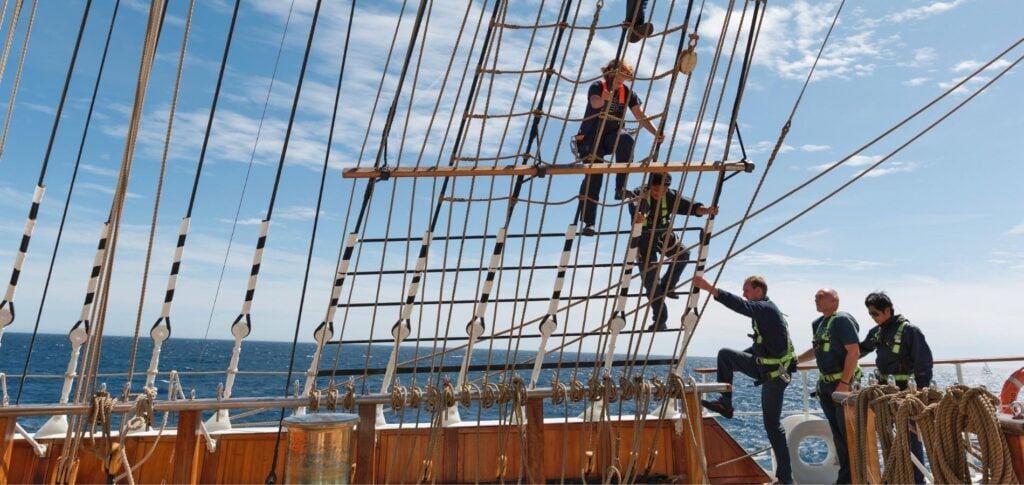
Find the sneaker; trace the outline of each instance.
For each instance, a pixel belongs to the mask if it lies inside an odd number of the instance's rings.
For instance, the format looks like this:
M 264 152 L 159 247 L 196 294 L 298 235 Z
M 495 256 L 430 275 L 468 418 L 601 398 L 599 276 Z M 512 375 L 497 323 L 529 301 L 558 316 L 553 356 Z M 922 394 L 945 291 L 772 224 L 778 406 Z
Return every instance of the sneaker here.
M 727 419 L 732 419 L 734 414 L 734 410 L 731 406 L 726 404 L 719 400 L 710 401 L 708 400 L 701 400 L 702 406 L 707 409 L 718 414 Z
M 673 290 L 671 291 L 666 292 L 666 297 L 672 299 L 679 299 L 681 293 Z
M 635 43 L 649 36 L 653 33 L 653 25 L 648 22 L 633 26 L 630 30 L 628 42 Z
M 627 200 L 633 199 L 634 193 L 625 188 L 622 189 L 615 191 L 614 199 L 618 201 Z
M 664 323 L 659 324 L 655 323 L 652 323 L 647 329 L 648 332 L 656 332 L 667 331 L 669 330 L 666 324 Z
M 580 234 L 584 236 L 591 237 L 596 235 L 596 232 L 593 226 L 588 224 L 588 225 L 583 226 L 585 227 L 580 231 Z

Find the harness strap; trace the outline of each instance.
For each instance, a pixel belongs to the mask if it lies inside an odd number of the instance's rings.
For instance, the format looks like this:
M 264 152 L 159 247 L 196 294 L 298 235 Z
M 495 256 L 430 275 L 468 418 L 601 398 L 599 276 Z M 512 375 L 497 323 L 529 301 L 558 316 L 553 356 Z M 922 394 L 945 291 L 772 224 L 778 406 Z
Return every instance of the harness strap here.
M 894 339 L 894 345 L 890 348 L 893 353 L 898 355 L 900 351 L 903 333 L 906 326 L 906 322 L 901 322 L 897 329 Z
M 823 373 L 819 375 L 819 381 L 830 383 L 842 380 L 843 373 L 844 372 L 840 371 L 839 372 L 827 374 Z M 859 364 L 855 368 L 854 374 L 852 378 L 855 380 L 860 378 L 862 374 L 862 371 Z
M 624 85 L 620 85 L 618 91 L 619 104 L 625 105 L 626 101 L 626 90 Z M 606 92 L 609 91 L 606 79 L 602 78 L 601 82 L 602 86 L 602 90 Z

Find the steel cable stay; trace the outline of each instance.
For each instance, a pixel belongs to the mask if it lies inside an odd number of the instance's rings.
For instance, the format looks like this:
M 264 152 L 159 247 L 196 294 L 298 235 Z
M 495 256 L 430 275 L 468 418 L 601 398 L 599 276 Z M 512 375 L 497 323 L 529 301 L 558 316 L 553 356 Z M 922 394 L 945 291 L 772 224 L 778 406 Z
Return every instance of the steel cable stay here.
M 390 382 L 397 362 L 397 354 L 402 340 L 411 334 L 410 319 L 417 293 L 419 293 L 421 283 L 432 236 L 438 222 L 443 205 L 439 201 L 435 206 L 428 230 L 424 234 L 416 262 L 416 270 L 409 285 L 403 304 L 400 310 L 399 319 L 393 327 L 391 332 L 395 340 L 387 366 L 390 372 L 385 374 L 381 392 L 386 393 L 391 384 Z M 474 75 L 467 98 L 467 103 L 456 133 L 451 160 L 454 164 L 454 157 L 462 143 L 468 122 L 468 118 L 480 79 L 480 75 Z M 493 25 L 489 25 L 482 43 L 481 53 L 477 65 L 483 66 L 493 32 Z M 377 155 L 378 162 L 382 157 L 383 147 L 386 142 L 387 129 L 391 124 L 386 122 L 382 140 L 382 149 Z M 445 177 L 439 191 L 439 197 L 444 195 L 450 182 L 450 177 Z M 491 16 L 492 23 L 497 16 L 502 2 L 498 0 L 494 5 Z M 417 26 L 421 22 L 425 4 L 423 0 L 417 15 Z M 384 423 L 383 408 L 378 407 L 378 423 Z M 408 53 L 405 67 L 408 67 L 408 58 L 412 53 L 411 45 Z M 415 41 L 416 27 L 410 43 Z
M 457 90 L 456 99 L 461 97 L 465 81 L 466 75 L 471 64 L 472 53 L 475 51 L 476 42 L 479 36 L 480 29 L 484 24 L 484 20 L 485 7 L 480 10 L 480 16 L 477 23 L 477 27 L 467 54 L 469 56 L 463 70 Z M 443 147 L 447 142 L 448 136 L 454 120 L 457 107 L 457 103 L 453 103 L 450 119 L 441 144 Z M 462 34 L 465 30 L 466 23 L 469 17 L 470 8 L 471 4 L 467 4 L 467 9 L 462 21 L 462 25 L 459 30 L 460 33 L 456 42 L 457 47 L 462 39 Z M 442 83 L 442 88 L 447 87 L 449 76 L 457 52 L 457 48 L 453 53 L 451 58 Z M 347 326 L 349 313 L 349 309 L 346 308 L 342 321 L 342 327 L 339 336 L 339 340 L 343 340 Z M 341 355 L 341 346 L 339 346 L 335 354 L 333 367 L 337 370 Z M 354 285 L 350 285 L 347 298 L 347 302 L 351 302 L 354 291 Z M 355 253 L 355 265 L 358 268 L 362 254 L 361 250 Z M 366 209 L 360 209 L 358 220 L 360 224 Z M 372 334 L 375 327 L 375 318 L 371 320 L 370 333 Z M 368 190 L 372 190 L 373 185 L 377 180 L 372 178 L 368 186 Z M 368 349 L 366 361 L 363 366 L 368 368 L 369 353 Z M 442 155 L 439 151 L 436 164 L 440 164 Z M 420 164 L 425 148 L 421 153 L 416 165 Z M 352 200 L 350 197 L 348 214 L 351 214 Z M 334 375 L 332 374 L 330 386 L 334 386 Z M 363 392 L 366 392 L 366 379 L 363 382 Z M 366 239 L 365 235 L 367 228 L 362 229 L 364 241 Z M 396 35 L 401 23 L 401 16 L 396 29 Z M 434 190 L 435 196 L 437 193 L 436 180 L 435 179 Z M 369 194 L 364 194 L 364 201 L 368 201 Z M 438 111 L 439 101 L 434 110 L 435 115 Z M 346 215 L 345 227 L 347 227 L 349 215 Z M 431 116 L 430 126 L 432 126 L 435 117 Z M 391 239 L 386 237 L 380 242 L 387 242 Z M 342 253 L 339 249 L 339 261 L 342 257 Z M 426 147 L 427 140 L 425 137 L 423 146 Z M 380 91 L 383 88 L 378 88 L 378 98 Z M 393 49 L 389 53 L 389 61 Z M 383 75 L 380 83 L 384 82 Z M 394 42 L 397 37 L 392 39 L 394 44 Z M 360 231 L 353 231 L 354 234 Z
M 248 190 L 257 151 L 261 140 L 273 89 L 277 81 L 281 58 L 294 11 L 295 0 L 292 0 L 289 5 L 289 9 L 278 45 L 278 49 L 264 100 L 263 106 L 249 158 L 246 170 L 228 237 L 228 241 L 221 264 L 221 268 L 212 300 L 198 360 L 201 364 L 206 353 L 208 338 L 221 292 L 223 281 L 231 251 L 234 245 L 235 237 L 239 223 L 243 203 Z M 207 125 L 209 129 L 213 118 Z M 226 58 L 222 61 L 226 63 Z
M 245 295 L 238 315 L 231 324 L 230 329 L 234 342 L 224 384 L 222 398 L 230 398 L 237 373 L 242 341 L 250 334 L 252 326 L 251 317 L 251 308 L 254 297 L 269 229 L 286 159 L 307 69 L 320 12 L 321 0 L 317 0 L 314 10 L 289 115 L 288 123 L 286 128 L 265 218 L 261 222 L 258 238 L 255 246 Z M 230 417 L 227 410 L 219 410 L 205 422 L 206 428 L 212 432 L 231 429 Z
M 45 306 L 52 278 L 56 257 L 59 251 L 71 199 L 75 189 L 85 143 L 89 130 L 101 80 L 105 69 L 105 63 L 119 7 L 120 0 L 117 0 L 114 6 L 98 70 L 85 120 L 83 132 L 81 136 L 71 177 L 60 220 L 43 287 L 39 306 L 27 350 L 15 404 L 19 404 L 24 389 L 24 385 L 39 329 L 43 310 Z
M 183 252 L 185 247 L 200 180 L 205 165 L 205 161 L 220 96 L 229 53 L 235 30 L 241 0 L 236 0 L 234 4 L 221 59 L 210 108 L 191 189 L 186 213 L 180 224 L 171 266 L 169 273 L 160 315 L 151 327 L 149 332 L 153 345 L 144 388 L 153 387 L 159 366 L 159 359 L 163 344 L 171 335 L 172 329 L 170 317 L 174 299 L 177 280 L 181 268 Z M 199 361 L 203 360 L 201 351 Z
M 471 320 L 466 326 L 466 332 L 469 337 L 467 350 L 463 359 L 462 369 L 455 384 L 461 387 L 467 380 L 467 369 L 471 361 L 473 345 L 485 331 L 485 315 L 495 280 L 498 274 L 506 245 L 505 238 L 512 220 L 515 207 L 515 201 L 521 193 L 524 177 L 520 176 L 515 179 L 502 227 L 498 230 L 488 266 L 488 270 Z M 553 67 L 558 57 L 558 52 L 561 45 L 564 29 L 556 29 L 554 42 L 548 53 L 548 65 Z M 540 135 L 539 131 L 540 117 L 534 116 L 524 151 L 529 153 Z M 552 77 L 549 75 L 544 78 L 536 103 L 538 110 L 543 109 Z M 571 1 L 562 5 L 560 13 L 563 25 L 566 21 L 571 8 Z M 457 409 L 450 409 L 446 417 L 451 423 L 453 411 L 457 415 Z M 520 82 L 509 108 L 515 103 Z M 499 152 L 505 141 L 504 135 L 499 143 Z M 533 46 L 535 37 L 531 36 L 529 48 Z M 487 213 L 490 214 L 491 201 L 487 203 Z M 507 122 L 503 133 L 507 134 L 509 126 Z M 481 127 L 481 144 L 485 130 Z M 529 58 L 529 49 L 523 61 Z M 528 220 L 524 220 L 524 225 L 528 224 Z M 538 9 L 539 16 L 542 9 Z M 522 163 L 528 163 L 527 159 Z
M 7 64 L 9 55 L 18 23 L 21 11 L 23 7 L 24 0 L 15 0 L 11 14 L 11 18 L 7 28 L 7 34 L 2 52 L 0 55 L 0 82 L 2 82 L 3 76 L 6 71 Z M 4 0 L 2 6 L 0 6 L 0 28 L 2 28 L 7 12 L 8 0 Z
M 179 52 L 175 78 L 164 141 L 156 189 L 142 277 L 140 285 L 139 302 L 137 309 L 131 351 L 128 363 L 128 377 L 125 383 L 122 398 L 127 400 L 134 375 L 139 338 L 153 249 L 154 240 L 157 227 L 159 210 L 162 196 L 167 163 L 180 91 L 180 86 L 191 29 L 195 0 L 190 0 L 186 15 L 181 45 Z M 146 379 L 146 387 L 152 387 L 153 383 Z
M 284 390 L 283 395 L 287 396 L 295 364 L 295 359 L 309 279 L 324 193 L 338 111 L 340 103 L 342 82 L 343 81 L 355 8 L 355 0 L 352 0 L 347 24 L 345 42 L 341 57 L 335 95 L 321 175 L 303 278 L 293 337 L 291 345 L 287 375 L 284 381 Z M 304 394 L 309 395 L 314 385 L 321 353 L 325 344 L 333 335 L 333 322 L 326 319 L 314 330 L 314 339 L 316 346 L 309 370 L 307 372 Z M 286 409 L 282 407 L 278 418 L 274 450 L 270 471 L 265 481 L 269 484 L 277 482 L 277 464 Z M 302 414 L 304 408 L 297 409 L 295 414 Z M 310 44 L 314 37 L 311 31 Z
M 60 123 L 69 88 L 91 5 L 91 0 L 87 0 L 63 86 L 41 166 L 37 184 L 33 194 L 28 216 L 24 227 L 20 244 L 13 265 L 10 280 L 3 299 L 0 303 L 0 340 L 5 329 L 15 321 L 15 294 L 18 281 L 35 226 L 39 209 L 45 190 L 45 177 Z

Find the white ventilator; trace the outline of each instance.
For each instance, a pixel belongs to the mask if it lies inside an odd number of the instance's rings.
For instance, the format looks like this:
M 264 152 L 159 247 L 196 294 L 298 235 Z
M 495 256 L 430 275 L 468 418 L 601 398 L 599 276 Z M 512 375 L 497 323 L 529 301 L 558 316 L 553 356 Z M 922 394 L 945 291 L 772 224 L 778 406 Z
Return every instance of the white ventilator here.
M 535 361 L 529 385 L 531 389 L 536 389 L 546 352 L 546 345 L 549 338 L 557 327 L 556 313 L 560 301 L 567 268 L 573 243 L 576 233 L 576 225 L 569 226 L 566 232 L 565 239 L 552 294 L 546 315 L 540 324 L 541 339 Z
M 73 325 L 68 335 L 71 351 L 64 378 L 59 404 L 68 404 L 74 380 L 77 375 L 77 367 L 82 346 L 89 340 L 91 325 L 90 319 L 100 276 L 107 251 L 107 240 L 110 226 L 109 222 L 103 225 L 88 284 L 79 320 Z M 46 437 L 64 436 L 67 430 L 68 422 L 66 415 L 53 415 L 33 436 L 38 439 Z
M 354 231 L 347 236 L 345 248 L 337 266 L 329 303 L 323 322 L 314 330 L 314 339 L 316 343 L 316 348 L 309 368 L 306 374 L 306 382 L 304 388 L 303 395 L 307 395 L 313 390 L 324 346 L 333 338 L 333 328 L 334 319 L 339 302 L 341 292 L 358 236 Z M 305 414 L 306 407 L 296 408 L 296 415 Z
M 637 257 L 639 246 L 639 238 L 643 226 L 643 222 L 634 222 L 630 234 L 630 240 L 626 255 L 626 259 L 621 272 L 618 294 L 613 307 L 612 315 L 607 324 L 609 332 L 604 351 L 604 372 L 610 372 L 616 346 L 617 338 L 626 325 L 625 314 L 624 310 L 628 295 L 633 270 Z M 600 401 L 593 401 L 578 417 L 587 421 L 599 420 L 602 416 L 604 403 Z
M 232 323 L 231 330 L 234 341 L 232 352 L 227 371 L 227 375 L 222 398 L 226 399 L 230 398 L 237 373 L 242 341 L 251 333 L 251 308 L 255 292 L 270 223 L 270 219 L 264 219 L 262 223 L 248 281 L 246 295 L 240 313 Z M 228 410 L 223 409 L 216 411 L 204 424 L 210 432 L 224 431 L 232 428 Z
M 432 231 L 425 231 L 416 264 L 416 270 L 406 294 L 406 298 L 401 307 L 399 319 L 393 327 L 391 332 L 394 339 L 394 343 L 385 372 L 381 390 L 382 394 L 387 393 L 396 370 L 399 347 L 403 340 L 411 334 L 410 318 L 415 300 L 426 268 L 427 256 L 432 238 Z M 383 413 L 383 405 L 378 405 L 376 416 L 377 426 L 386 424 Z

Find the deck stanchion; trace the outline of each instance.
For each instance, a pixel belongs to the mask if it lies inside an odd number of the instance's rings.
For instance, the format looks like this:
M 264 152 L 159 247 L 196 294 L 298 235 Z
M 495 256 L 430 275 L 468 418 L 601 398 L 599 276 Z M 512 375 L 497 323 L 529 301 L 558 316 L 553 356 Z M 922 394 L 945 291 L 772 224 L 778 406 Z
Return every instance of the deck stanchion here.
M 527 461 L 525 469 L 529 483 L 545 483 L 544 419 L 543 398 L 536 397 L 527 399 L 526 406 L 526 429 L 527 451 L 526 455 Z
M 181 411 L 179 415 L 177 430 L 173 453 L 172 483 L 197 483 L 199 478 L 198 455 L 201 449 L 199 445 L 199 436 L 197 432 L 197 427 L 200 420 L 198 411 Z
M 358 406 L 359 422 L 357 426 L 355 483 L 360 484 L 374 483 L 374 466 L 373 462 L 376 444 L 377 405 L 370 403 L 363 403 Z

